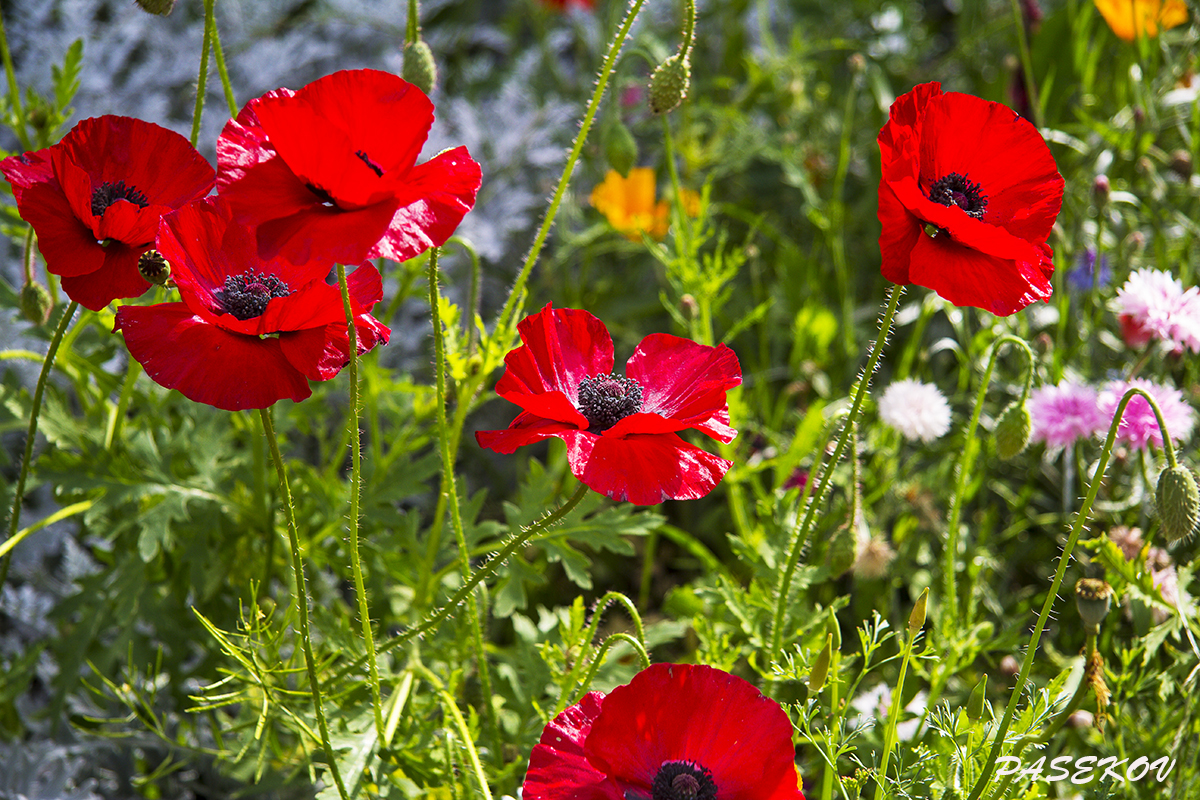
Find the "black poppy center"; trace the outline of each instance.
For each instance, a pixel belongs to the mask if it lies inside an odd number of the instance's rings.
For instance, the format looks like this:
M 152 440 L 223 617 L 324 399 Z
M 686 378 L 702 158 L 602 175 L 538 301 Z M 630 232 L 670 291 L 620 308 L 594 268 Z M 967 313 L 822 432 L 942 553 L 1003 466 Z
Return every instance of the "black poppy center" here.
M 945 206 L 956 206 L 975 219 L 982 219 L 988 202 L 979 183 L 970 181 L 968 176 L 957 173 L 950 173 L 935 182 L 929 191 L 929 199 Z
M 669 761 L 663 763 L 655 777 L 652 787 L 652 800 L 716 800 L 717 788 L 711 772 L 701 765 L 688 761 Z
M 134 204 L 141 208 L 145 208 L 148 204 L 148 198 L 143 193 L 133 186 L 127 186 L 123 180 L 105 182 L 98 187 L 94 189 L 91 199 L 91 213 L 96 216 L 102 216 L 108 207 L 118 200 L 125 200 Z
M 614 375 L 605 375 L 581 379 L 578 389 L 579 409 L 589 422 L 589 432 L 599 433 L 610 428 L 620 420 L 641 410 L 643 394 L 641 385 L 635 380 Z
M 223 310 L 241 321 L 261 316 L 272 298 L 288 296 L 291 292 L 287 284 L 276 275 L 261 273 L 253 269 L 238 275 L 226 277 L 224 286 L 215 292 L 215 296 Z
M 324 189 L 311 183 L 306 183 L 305 186 L 311 192 L 320 200 L 321 204 L 327 207 L 332 207 L 336 205 L 333 197 Z
M 370 158 L 366 152 L 362 150 L 355 151 L 355 156 L 362 160 L 364 164 L 374 172 L 378 177 L 382 177 L 383 173 L 383 169 Z

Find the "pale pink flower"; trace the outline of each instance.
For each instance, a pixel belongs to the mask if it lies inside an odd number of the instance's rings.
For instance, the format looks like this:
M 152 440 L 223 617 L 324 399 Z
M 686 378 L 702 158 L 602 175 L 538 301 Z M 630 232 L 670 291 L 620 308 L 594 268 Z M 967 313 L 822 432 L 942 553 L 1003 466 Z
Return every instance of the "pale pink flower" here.
M 1044 442 L 1051 447 L 1065 447 L 1081 439 L 1089 438 L 1107 427 L 1110 419 L 1103 415 L 1098 404 L 1099 391 L 1091 386 L 1067 381 L 1055 386 L 1045 386 L 1034 389 L 1031 393 L 1028 407 L 1032 423 L 1031 440 Z
M 1173 352 L 1179 354 L 1186 348 L 1195 353 L 1200 351 L 1200 290 L 1192 286 L 1185 291 L 1181 281 L 1168 272 L 1147 269 L 1134 271 L 1118 291 L 1113 307 L 1121 323 L 1123 339 L 1132 347 L 1142 346 L 1155 339 L 1170 343 Z
M 1153 383 L 1145 378 L 1131 381 L 1112 381 L 1099 394 L 1099 405 L 1101 412 L 1110 424 L 1122 397 L 1130 388 L 1140 388 L 1153 397 L 1161 412 L 1172 440 L 1177 443 L 1190 439 L 1195 422 L 1195 412 L 1185 400 L 1181 391 L 1173 387 Z M 1126 408 L 1118 428 L 1118 440 L 1138 449 L 1145 449 L 1148 443 L 1162 448 L 1163 440 L 1153 409 L 1142 396 L 1134 396 Z
M 951 411 L 945 398 L 936 386 L 911 379 L 905 379 L 890 384 L 878 401 L 879 417 L 887 424 L 898 431 L 909 440 L 920 440 L 927 443 L 943 436 L 950 429 Z

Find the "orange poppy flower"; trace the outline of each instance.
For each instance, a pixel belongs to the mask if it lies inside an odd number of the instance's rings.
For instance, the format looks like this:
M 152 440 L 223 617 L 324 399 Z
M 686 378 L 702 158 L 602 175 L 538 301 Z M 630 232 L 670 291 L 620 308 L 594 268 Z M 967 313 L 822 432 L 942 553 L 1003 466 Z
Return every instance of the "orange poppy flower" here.
M 1160 31 L 1175 27 L 1187 21 L 1187 7 L 1183 0 L 1094 0 L 1096 6 L 1113 32 L 1124 41 L 1131 41 L 1142 36 L 1155 37 Z
M 648 167 L 631 169 L 626 179 L 614 170 L 610 170 L 602 183 L 595 187 L 590 196 L 590 203 L 604 215 L 615 229 L 631 240 L 640 241 L 643 232 L 655 239 L 662 239 L 666 234 L 669 223 L 669 207 L 666 201 L 655 201 L 656 191 L 654 170 Z M 686 213 L 690 216 L 696 216 L 699 211 L 699 195 L 693 191 L 683 190 L 681 199 Z

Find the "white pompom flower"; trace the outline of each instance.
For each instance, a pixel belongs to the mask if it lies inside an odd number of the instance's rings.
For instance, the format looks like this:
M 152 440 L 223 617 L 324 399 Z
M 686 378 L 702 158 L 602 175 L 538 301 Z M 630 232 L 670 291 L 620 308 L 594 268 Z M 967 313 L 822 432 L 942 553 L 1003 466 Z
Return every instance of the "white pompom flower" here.
M 885 390 L 878 402 L 879 415 L 882 420 L 910 440 L 919 440 L 926 443 L 934 441 L 948 432 L 951 420 L 951 411 L 946 399 L 936 386 L 911 379 L 905 379 L 893 383 Z

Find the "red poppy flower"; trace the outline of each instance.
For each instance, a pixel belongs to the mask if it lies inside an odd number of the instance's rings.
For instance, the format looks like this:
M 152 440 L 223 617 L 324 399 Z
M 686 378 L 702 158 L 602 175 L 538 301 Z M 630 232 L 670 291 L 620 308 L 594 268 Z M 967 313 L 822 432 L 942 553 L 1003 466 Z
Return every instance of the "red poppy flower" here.
M 925 286 L 956 305 L 978 307 L 998 315 L 1010 315 L 1034 301 L 1051 297 L 1052 249 L 1045 243 L 1061 207 L 1064 184 L 1048 148 L 1034 126 L 1003 105 L 960 93 L 942 93 L 939 82 L 919 85 L 892 103 L 889 120 L 878 135 L 882 164 L 878 214 L 881 225 L 882 275 L 892 282 Z
M 433 105 L 419 89 L 393 74 L 365 69 L 336 72 L 309 84 L 297 92 L 281 88 L 250 102 L 224 129 L 217 141 L 219 192 L 228 199 L 238 222 L 256 227 L 259 256 L 269 259 L 281 256 L 299 265 L 315 259 L 355 264 L 380 255 L 402 262 L 446 241 L 475 202 L 481 178 L 480 168 L 463 146 L 449 150 L 420 165 L 415 164 L 433 121 Z
M 542 0 L 543 4 L 560 11 L 564 11 L 569 10 L 574 5 L 586 10 L 593 10 L 595 5 L 594 0 Z
M 593 691 L 548 724 L 532 753 L 522 792 L 523 800 L 623 800 L 636 797 L 657 800 L 804 800 L 795 764 L 791 722 L 784 711 L 745 680 L 708 666 L 656 664 L 637 674 L 628 685 L 617 687 L 608 696 Z
M 163 217 L 157 247 L 170 264 L 183 301 L 147 306 L 123 305 L 117 312 L 115 329 L 123 332 L 129 351 L 157 384 L 179 391 L 192 400 L 228 410 L 264 408 L 285 397 L 299 402 L 312 394 L 308 380 L 329 380 L 349 361 L 348 337 L 340 289 L 327 283 L 328 265 L 298 267 L 284 260 L 266 261 L 257 257 L 252 233 L 233 223 L 227 205 L 217 198 L 199 201 Z M 390 338 L 390 330 L 367 313 L 382 296 L 381 278 L 374 266 L 362 265 L 347 278 L 355 318 L 359 353 L 364 353 Z
M 669 499 L 697 499 L 711 492 L 732 463 L 684 442 L 676 433 L 692 427 L 728 444 L 738 433 L 730 427 L 726 391 L 742 382 L 736 355 L 725 345 L 710 347 L 663 333 L 645 337 L 627 363 L 625 378 L 613 374 L 613 344 L 605 325 L 587 311 L 547 307 L 518 325 L 523 345 L 506 355 L 507 370 L 496 386 L 497 394 L 525 409 L 505 431 L 477 431 L 478 444 L 505 454 L 552 435 L 565 441 L 572 473 L 587 486 L 614 499 L 647 506 Z
M 141 296 L 151 285 L 137 272 L 138 257 L 153 245 L 160 216 L 210 192 L 214 184 L 214 170 L 183 136 L 151 123 L 128 117 L 104 116 L 82 120 L 56 146 L 0 160 L 0 172 L 10 181 L 21 217 L 32 225 L 48 270 L 62 277 L 62 288 L 70 298 L 97 312 L 116 299 Z

